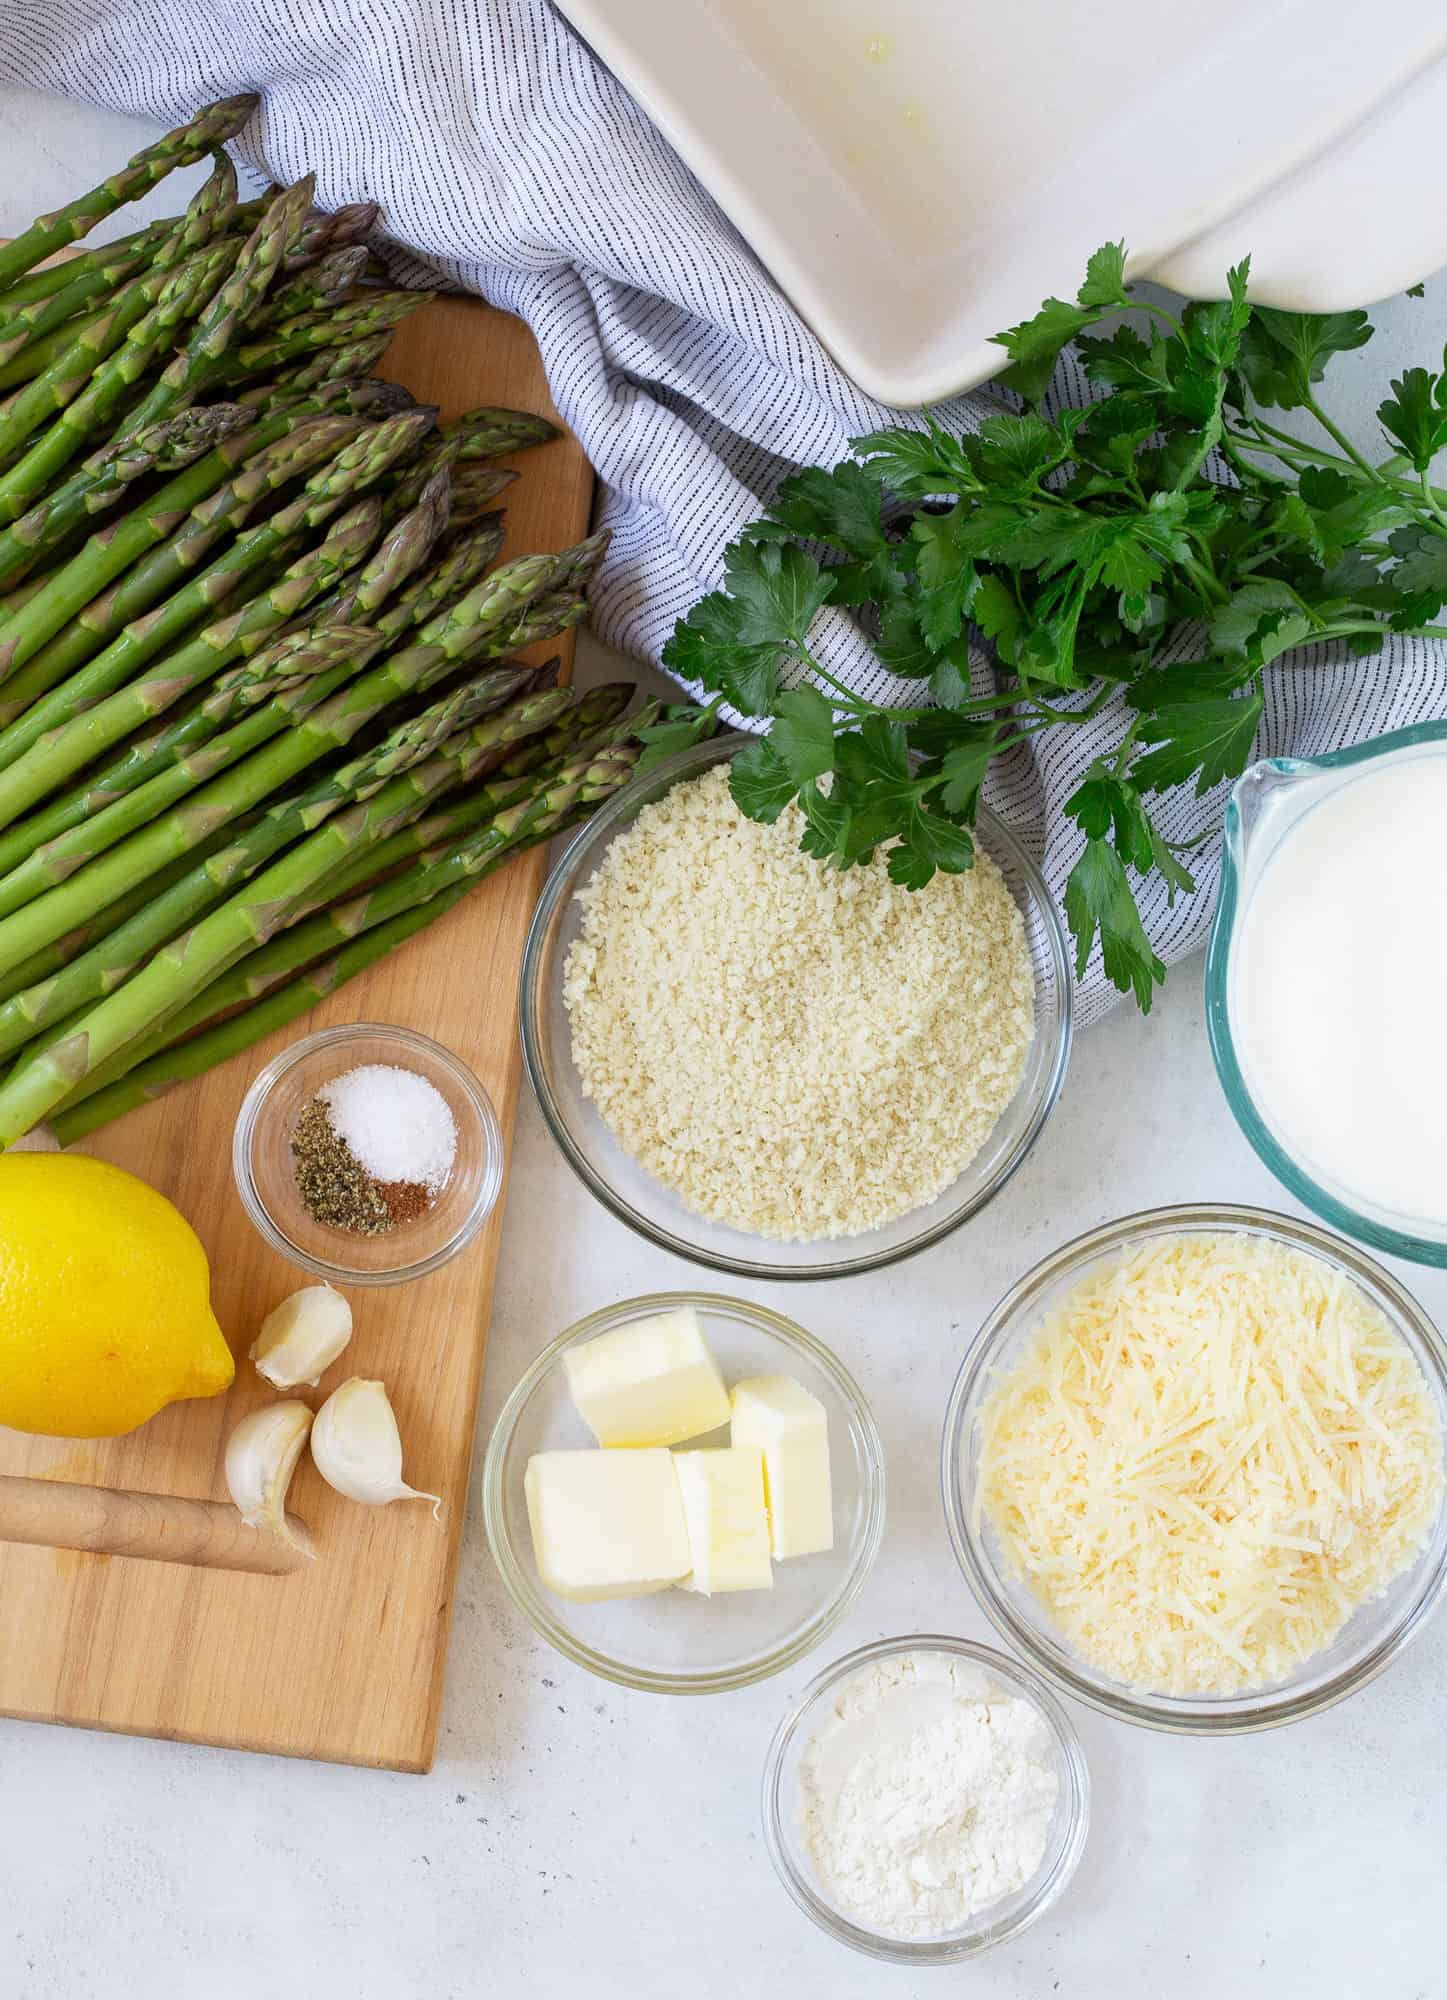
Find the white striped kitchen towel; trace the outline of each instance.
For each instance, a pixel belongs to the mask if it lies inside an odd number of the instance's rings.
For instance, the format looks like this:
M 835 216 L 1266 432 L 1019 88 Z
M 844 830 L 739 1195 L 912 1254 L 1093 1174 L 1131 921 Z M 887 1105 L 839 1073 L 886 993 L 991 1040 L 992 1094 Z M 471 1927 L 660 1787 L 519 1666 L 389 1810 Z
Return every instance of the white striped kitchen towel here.
M 43 0 L 0 0 L 0 69 L 7 78 L 175 121 L 203 100 L 258 87 L 265 102 L 237 148 L 244 161 L 281 180 L 315 169 L 323 205 L 379 198 L 402 280 L 462 286 L 527 319 L 538 338 L 557 403 L 606 483 L 603 518 L 615 537 L 594 598 L 594 624 L 606 639 L 654 661 L 678 617 L 720 580 L 722 551 L 792 466 L 839 461 L 851 436 L 895 419 L 842 376 L 722 214 L 650 122 L 545 0 Z M 1272 671 L 1260 750 L 1309 754 L 1447 711 L 1447 663 L 1439 646 L 1396 640 L 1378 657 L 1336 675 L 1308 650 Z M 1027 837 L 1058 896 L 1080 838 L 1057 811 L 1091 758 L 1120 735 L 1121 719 L 1107 709 L 1094 726 L 1048 733 L 991 780 L 988 801 Z M 1200 893 L 1169 911 L 1155 888 L 1142 893 L 1147 926 L 1163 958 L 1177 960 L 1202 942 L 1213 900 L 1216 864 L 1211 847 L 1196 858 Z M 856 688 L 887 700 L 896 688 L 851 628 L 829 634 L 828 659 Z M 1163 815 L 1170 836 L 1189 840 L 1220 823 L 1221 793 L 1199 801 L 1174 795 Z M 1087 1021 L 1117 999 L 1095 960 L 1081 997 Z M 990 407 L 987 391 L 940 410 L 944 422 L 971 428 Z

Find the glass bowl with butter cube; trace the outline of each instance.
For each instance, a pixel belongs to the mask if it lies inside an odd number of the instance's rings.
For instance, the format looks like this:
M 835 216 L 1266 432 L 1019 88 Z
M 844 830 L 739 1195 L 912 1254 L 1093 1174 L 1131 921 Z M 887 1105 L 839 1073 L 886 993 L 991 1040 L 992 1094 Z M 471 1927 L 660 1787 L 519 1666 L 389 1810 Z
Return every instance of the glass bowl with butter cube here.
M 800 1660 L 832 1630 L 854 1601 L 877 1555 L 885 1519 L 885 1474 L 880 1436 L 859 1388 L 828 1348 L 803 1328 L 766 1308 L 711 1294 L 680 1292 L 640 1297 L 597 1311 L 568 1329 L 537 1356 L 506 1402 L 491 1439 L 483 1474 L 484 1523 L 508 1592 L 540 1634 L 569 1658 L 609 1681 L 659 1693 L 704 1694 L 750 1685 Z

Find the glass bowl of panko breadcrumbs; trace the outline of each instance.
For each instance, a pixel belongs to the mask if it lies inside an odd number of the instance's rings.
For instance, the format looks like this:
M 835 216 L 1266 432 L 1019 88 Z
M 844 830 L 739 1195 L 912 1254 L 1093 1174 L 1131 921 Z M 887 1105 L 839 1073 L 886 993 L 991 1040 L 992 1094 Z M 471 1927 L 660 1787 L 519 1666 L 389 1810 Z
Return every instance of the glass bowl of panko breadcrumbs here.
M 973 867 L 912 890 L 890 880 L 886 853 L 842 871 L 801 850 L 802 814 L 790 805 L 770 824 L 744 817 L 729 792 L 730 762 L 752 739 L 733 735 L 694 747 L 644 772 L 582 829 L 557 864 L 540 901 L 525 950 L 519 1006 L 525 1065 L 549 1130 L 571 1167 L 612 1214 L 663 1249 L 713 1269 L 756 1279 L 830 1279 L 875 1270 L 933 1245 L 978 1212 L 1003 1188 L 1040 1136 L 1064 1080 L 1071 1038 L 1071 968 L 1061 921 L 1036 865 L 1006 825 L 982 809 Z

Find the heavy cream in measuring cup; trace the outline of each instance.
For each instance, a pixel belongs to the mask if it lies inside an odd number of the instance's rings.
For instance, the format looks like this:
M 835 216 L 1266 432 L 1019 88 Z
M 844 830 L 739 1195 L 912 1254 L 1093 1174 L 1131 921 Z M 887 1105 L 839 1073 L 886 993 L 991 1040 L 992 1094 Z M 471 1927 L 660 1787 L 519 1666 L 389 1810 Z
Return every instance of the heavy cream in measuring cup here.
M 1447 750 L 1447 746 L 1386 756 L 1382 762 L 1287 787 L 1251 836 L 1243 872 L 1243 907 L 1232 939 L 1228 1001 L 1232 1042 L 1252 1101 L 1280 1147 L 1312 1178 L 1350 1205 L 1415 1222 L 1432 1234 L 1447 1234 Z M 1280 832 L 1269 823 L 1273 812 L 1287 816 Z

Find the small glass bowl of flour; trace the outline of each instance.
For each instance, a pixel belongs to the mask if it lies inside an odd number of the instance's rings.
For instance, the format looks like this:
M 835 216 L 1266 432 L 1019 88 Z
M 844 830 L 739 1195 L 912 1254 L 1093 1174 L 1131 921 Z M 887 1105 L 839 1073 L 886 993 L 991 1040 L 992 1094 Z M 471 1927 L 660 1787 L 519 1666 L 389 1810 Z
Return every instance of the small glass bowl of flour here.
M 1080 1859 L 1089 1825 L 1089 1779 L 1082 1748 L 1062 1707 L 1034 1671 L 984 1646 L 931 1635 L 884 1640 L 847 1655 L 820 1674 L 791 1705 L 771 1744 L 764 1777 L 764 1829 L 770 1854 L 782 1882 L 800 1908 L 833 1938 L 873 1957 L 909 1964 L 957 1962 L 1017 1935 L 1059 1899 Z

